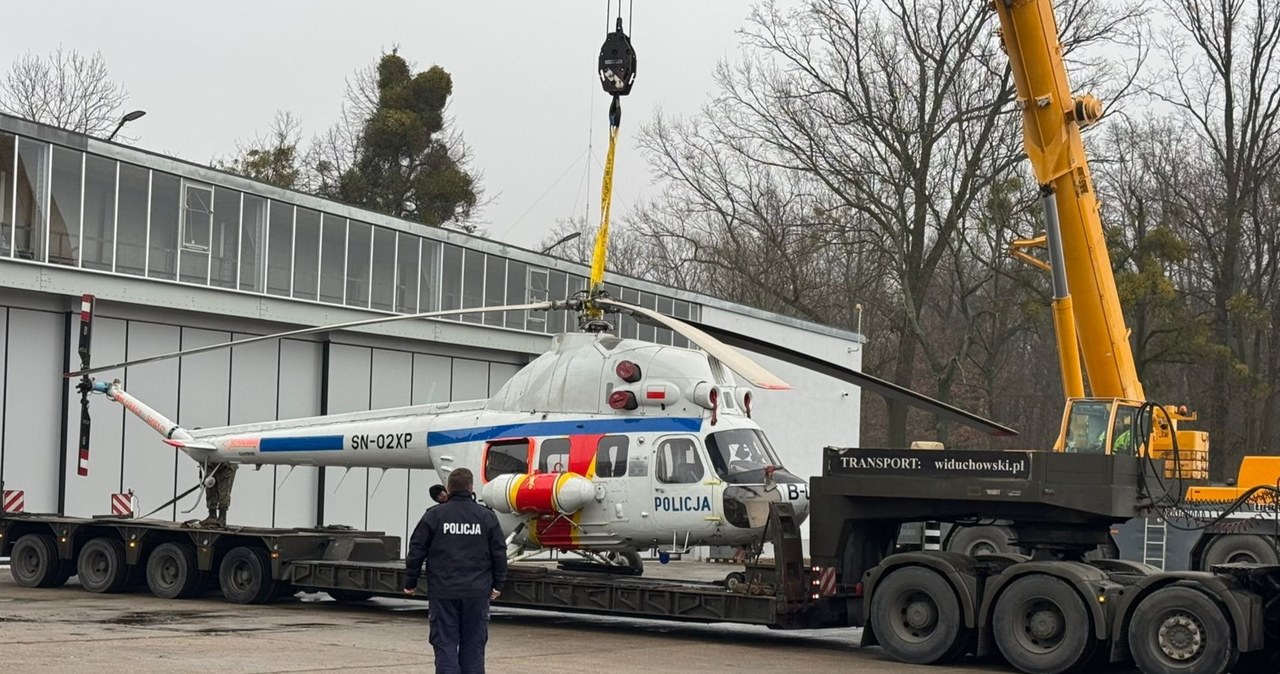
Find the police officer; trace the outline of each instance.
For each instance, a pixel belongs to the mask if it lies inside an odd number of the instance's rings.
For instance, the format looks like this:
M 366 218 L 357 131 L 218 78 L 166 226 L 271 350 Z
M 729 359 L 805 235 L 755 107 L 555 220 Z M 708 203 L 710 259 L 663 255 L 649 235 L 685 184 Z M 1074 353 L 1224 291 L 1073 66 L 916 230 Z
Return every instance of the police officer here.
M 448 502 L 427 509 L 414 530 L 407 554 L 404 593 L 414 594 L 424 560 L 427 568 L 427 593 L 429 601 L 430 642 L 434 648 L 436 673 L 469 672 L 484 673 L 484 652 L 488 634 L 489 602 L 499 596 L 507 574 L 506 546 L 501 528 L 493 511 L 477 503 L 473 496 L 473 475 L 467 468 L 457 468 L 450 473 L 447 482 Z
M 431 500 L 435 503 L 445 503 L 448 499 L 448 494 L 444 486 L 436 484 L 429 488 L 429 493 Z

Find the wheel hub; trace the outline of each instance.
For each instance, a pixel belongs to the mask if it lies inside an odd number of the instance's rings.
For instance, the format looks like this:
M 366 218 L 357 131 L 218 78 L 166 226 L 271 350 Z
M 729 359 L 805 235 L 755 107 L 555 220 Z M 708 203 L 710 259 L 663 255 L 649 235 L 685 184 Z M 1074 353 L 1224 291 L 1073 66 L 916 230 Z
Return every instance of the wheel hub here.
M 930 629 L 937 624 L 938 616 L 937 607 L 927 597 L 916 595 L 909 598 L 903 612 L 905 625 L 913 631 Z
M 1177 614 L 1168 617 L 1161 623 L 1158 634 L 1158 642 L 1163 653 L 1170 658 L 1177 661 L 1185 661 L 1194 658 L 1200 651 L 1203 644 L 1203 631 L 1199 623 L 1191 617 L 1184 614 Z

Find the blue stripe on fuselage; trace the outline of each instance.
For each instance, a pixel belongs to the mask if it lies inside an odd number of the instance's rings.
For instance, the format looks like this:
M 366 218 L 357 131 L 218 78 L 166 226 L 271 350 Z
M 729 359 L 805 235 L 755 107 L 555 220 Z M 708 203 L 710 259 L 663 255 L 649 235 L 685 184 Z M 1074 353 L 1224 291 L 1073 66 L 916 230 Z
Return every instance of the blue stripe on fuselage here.
M 262 438 L 259 443 L 259 452 L 267 452 L 314 451 L 335 451 L 344 449 L 344 435 L 328 435 L 326 436 L 280 437 Z
M 434 446 L 477 441 L 484 441 L 500 438 L 579 435 L 584 434 L 614 434 L 656 432 L 698 432 L 703 421 L 698 418 L 654 417 L 650 418 L 626 418 L 532 422 L 429 432 L 427 436 L 427 446 Z

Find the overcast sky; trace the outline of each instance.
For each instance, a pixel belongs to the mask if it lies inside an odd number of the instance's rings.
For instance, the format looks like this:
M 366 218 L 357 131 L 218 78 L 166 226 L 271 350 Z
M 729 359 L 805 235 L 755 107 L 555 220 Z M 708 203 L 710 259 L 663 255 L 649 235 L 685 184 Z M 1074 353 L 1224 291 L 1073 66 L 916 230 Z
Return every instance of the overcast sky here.
M 149 114 L 126 128 L 139 147 L 202 163 L 230 153 L 237 142 L 265 131 L 278 109 L 300 116 L 307 137 L 336 121 L 347 76 L 393 46 L 422 69 L 437 63 L 453 75 L 452 115 L 473 148 L 488 194 L 497 198 L 481 217 L 490 237 L 532 248 L 558 219 L 589 212 L 597 220 L 601 165 L 607 143 L 606 114 L 608 103 L 594 72 L 606 25 L 606 4 L 597 0 L 340 2 L 333 0 L 278 2 L 233 0 L 198 4 L 151 1 L 77 2 L 46 0 L 5 4 L 0 66 L 7 72 L 15 57 L 27 51 L 45 55 L 59 44 L 88 54 L 100 49 L 112 74 L 130 93 L 128 109 L 142 108 Z M 649 183 L 648 170 L 635 143 L 634 132 L 660 108 L 674 114 L 694 113 L 710 93 L 715 62 L 737 52 L 738 30 L 752 7 L 750 1 L 640 0 L 634 3 L 634 27 L 626 20 L 631 6 L 623 2 L 624 19 L 640 60 L 635 88 L 624 101 L 624 121 L 615 176 L 615 216 L 628 210 Z M 586 184 L 588 139 L 592 141 L 590 184 Z

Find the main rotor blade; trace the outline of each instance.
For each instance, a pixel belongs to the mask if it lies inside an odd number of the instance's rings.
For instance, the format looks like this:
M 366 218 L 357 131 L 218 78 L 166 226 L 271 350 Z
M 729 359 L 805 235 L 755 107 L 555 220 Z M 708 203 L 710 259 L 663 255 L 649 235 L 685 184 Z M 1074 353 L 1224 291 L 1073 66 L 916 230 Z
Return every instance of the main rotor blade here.
M 671 329 L 689 340 L 717 359 L 731 370 L 741 376 L 754 386 L 765 389 L 776 390 L 788 390 L 793 387 L 748 357 L 713 337 L 705 331 L 683 320 L 670 317 L 652 310 L 623 303 L 611 299 L 601 298 L 596 300 L 600 304 L 611 306 L 640 315 Z
M 695 326 L 729 344 L 827 375 L 934 414 L 941 418 L 977 429 L 994 436 L 1010 437 L 1018 435 L 1017 431 L 990 420 L 890 382 L 856 370 L 770 342 L 690 320 L 690 325 Z
M 69 378 L 152 362 L 228 348 L 264 341 L 406 320 L 421 319 L 473 313 L 483 313 L 500 311 L 549 310 L 556 307 L 552 301 L 526 304 L 449 310 L 379 317 L 344 323 L 313 327 L 220 343 L 108 365 L 85 369 L 67 373 L 63 376 Z

